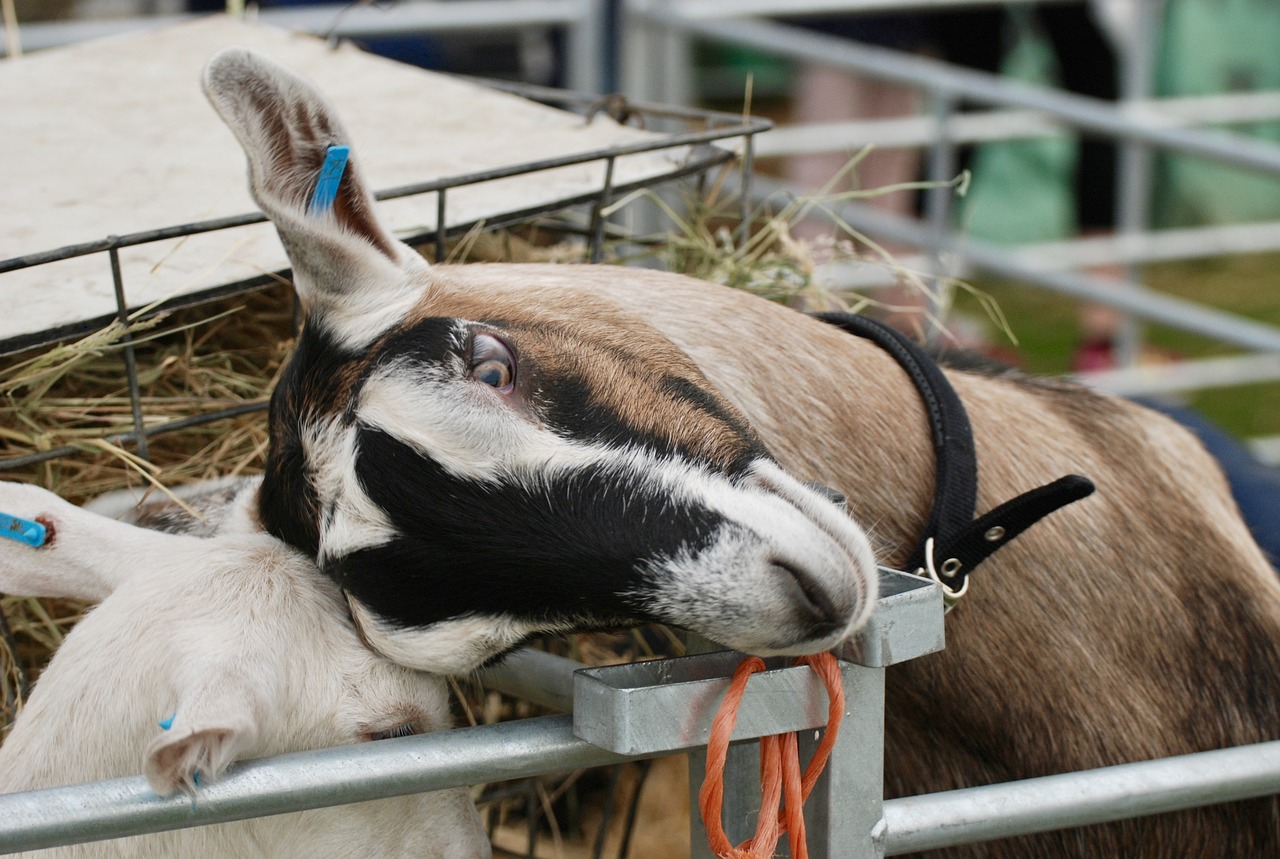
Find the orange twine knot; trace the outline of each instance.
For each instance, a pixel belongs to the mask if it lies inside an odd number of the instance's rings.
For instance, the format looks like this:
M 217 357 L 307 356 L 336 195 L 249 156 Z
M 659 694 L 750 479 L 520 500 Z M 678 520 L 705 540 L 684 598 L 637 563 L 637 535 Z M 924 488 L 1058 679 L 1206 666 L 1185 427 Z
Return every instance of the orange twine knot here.
M 787 832 L 792 859 L 808 859 L 802 806 L 824 768 L 836 740 L 843 715 L 845 701 L 838 662 L 830 652 L 796 658 L 795 665 L 808 664 L 826 685 L 829 702 L 827 729 L 802 778 L 800 774 L 797 733 L 761 737 L 761 803 L 755 835 L 736 847 L 731 844 L 723 828 L 722 816 L 726 755 L 742 698 L 751 675 L 765 669 L 763 659 L 750 657 L 742 662 L 735 672 L 727 693 L 713 721 L 708 746 L 705 778 L 699 796 L 699 807 L 710 845 L 715 854 L 726 859 L 765 859 L 772 856 L 782 833 Z M 785 807 L 773 813 L 785 796 Z

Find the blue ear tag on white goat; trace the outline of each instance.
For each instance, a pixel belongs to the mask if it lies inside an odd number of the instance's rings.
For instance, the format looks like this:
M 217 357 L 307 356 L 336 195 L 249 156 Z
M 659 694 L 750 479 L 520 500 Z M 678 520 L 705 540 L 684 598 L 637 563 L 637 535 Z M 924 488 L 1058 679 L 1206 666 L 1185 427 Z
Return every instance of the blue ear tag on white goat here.
M 45 526 L 39 523 L 6 514 L 0 512 L 0 536 L 26 544 L 33 547 L 40 547 L 45 543 L 47 532 Z
M 176 710 L 175 713 L 168 717 L 159 721 L 158 724 L 164 731 L 170 730 L 176 717 Z
M 331 209 L 336 198 L 339 186 L 347 165 L 350 151 L 347 145 L 334 145 L 327 148 L 325 159 L 321 167 L 315 188 L 308 207 L 308 214 L 314 217 L 321 217 Z

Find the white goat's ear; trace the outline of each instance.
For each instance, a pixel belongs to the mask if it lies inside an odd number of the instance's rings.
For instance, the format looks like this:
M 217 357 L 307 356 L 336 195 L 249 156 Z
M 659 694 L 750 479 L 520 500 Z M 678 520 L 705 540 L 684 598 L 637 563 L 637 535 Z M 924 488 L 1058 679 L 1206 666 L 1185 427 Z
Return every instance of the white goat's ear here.
M 250 190 L 265 214 L 274 222 L 294 269 L 295 286 L 309 312 L 322 313 L 333 310 L 350 315 L 357 305 L 375 301 L 384 305 L 397 284 L 403 284 L 405 272 L 426 267 L 421 257 L 392 237 L 376 216 L 373 197 L 363 181 L 354 153 L 349 153 L 336 184 L 330 186 L 342 146 L 350 149 L 350 138 L 334 110 L 313 86 L 288 70 L 247 49 L 231 48 L 216 55 L 205 69 L 203 83 L 207 97 L 243 146 L 248 159 Z M 338 328 L 343 328 L 342 320 L 328 320 Z M 321 182 L 322 171 L 331 178 Z
M 258 708 L 253 692 L 224 673 L 215 671 L 197 690 L 182 697 L 174 714 L 157 726 L 164 731 L 152 741 L 145 755 L 144 773 L 151 787 L 161 796 L 168 796 L 180 790 L 192 793 L 198 786 L 216 781 L 242 752 L 257 741 Z

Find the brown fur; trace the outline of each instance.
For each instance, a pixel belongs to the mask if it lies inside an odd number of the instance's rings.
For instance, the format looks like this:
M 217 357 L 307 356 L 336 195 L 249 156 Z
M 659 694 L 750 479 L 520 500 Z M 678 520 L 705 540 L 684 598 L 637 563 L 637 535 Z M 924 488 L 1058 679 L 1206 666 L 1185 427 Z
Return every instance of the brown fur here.
M 1071 471 L 1092 477 L 1098 493 L 1045 519 L 987 561 L 973 578 L 970 596 L 948 617 L 946 650 L 889 670 L 886 766 L 889 796 L 910 795 L 1261 741 L 1280 737 L 1280 586 L 1241 521 L 1216 465 L 1191 436 L 1158 413 L 1068 384 L 950 373 L 973 423 L 980 468 L 978 513 Z M 913 387 L 891 359 L 866 342 L 767 302 L 693 281 L 645 272 L 569 267 L 479 266 L 448 270 L 448 289 L 464 290 L 492 313 L 489 286 L 519 287 L 539 313 L 569 312 L 602 295 L 671 338 L 749 419 L 777 458 L 795 475 L 833 485 L 848 496 L 852 515 L 877 537 L 886 563 L 901 563 L 918 537 L 932 493 L 933 461 L 924 415 Z M 958 849 L 946 855 L 999 857 L 1064 856 L 1277 855 L 1280 832 L 1274 801 L 1266 800 Z M 594 318 L 612 326 L 617 311 Z
M 566 303 L 563 289 L 542 290 L 533 285 L 517 294 L 507 289 L 487 289 L 470 281 L 453 288 L 449 269 L 440 269 L 422 312 L 435 316 L 500 322 L 502 327 L 519 333 L 523 352 L 519 357 L 523 376 L 540 375 L 550 378 L 580 377 L 591 380 L 591 396 L 620 417 L 625 425 L 647 435 L 670 438 L 674 446 L 723 466 L 737 461 L 749 452 L 742 438 L 753 438 L 746 420 L 731 403 L 710 393 L 716 413 L 690 407 L 674 392 L 659 400 L 635 398 L 634 391 L 661 389 L 664 378 L 684 381 L 689 387 L 705 391 L 708 381 L 693 361 L 649 326 L 588 295 L 576 294 Z M 526 390 L 525 396 L 532 399 L 537 393 Z
M 1240 519 L 1216 465 L 1187 432 L 1138 406 L 1062 386 L 952 372 L 951 379 L 970 413 L 979 463 L 978 513 L 1070 472 L 1095 481 L 1097 493 L 1048 517 L 982 565 L 963 604 L 948 617 L 946 650 L 889 671 L 886 770 L 890 794 L 919 793 L 1079 769 L 1275 738 L 1280 701 L 1280 585 Z M 744 293 L 657 272 L 570 266 L 474 266 L 428 270 L 380 229 L 353 162 L 331 219 L 308 217 L 300 208 L 326 144 L 346 137 L 322 99 L 295 76 L 234 48 L 215 57 L 205 75 L 206 93 L 246 147 L 255 197 L 277 225 L 309 312 L 350 352 L 364 352 L 381 335 L 419 314 L 456 316 L 539 332 L 527 357 L 535 373 L 592 374 L 570 397 L 576 407 L 599 397 L 639 435 L 675 439 L 725 464 L 736 455 L 708 413 L 736 425 L 738 414 L 699 388 L 700 373 L 741 413 L 792 476 L 832 486 L 848 496 L 851 515 L 876 537 L 883 562 L 901 564 L 919 537 L 933 491 L 934 465 L 928 429 L 916 391 L 892 359 L 867 341 Z M 957 850 L 956 856 L 1280 856 L 1274 800 Z M 289 542 L 314 550 L 315 495 L 287 414 L 294 404 L 273 402 L 273 463 L 263 487 L 263 509 L 274 510 Z M 319 355 L 307 370 L 334 408 L 343 401 Z M 630 396 L 638 380 L 671 396 Z M 654 330 L 671 340 L 674 349 L 650 336 Z M 253 101 L 260 85 L 273 97 Z

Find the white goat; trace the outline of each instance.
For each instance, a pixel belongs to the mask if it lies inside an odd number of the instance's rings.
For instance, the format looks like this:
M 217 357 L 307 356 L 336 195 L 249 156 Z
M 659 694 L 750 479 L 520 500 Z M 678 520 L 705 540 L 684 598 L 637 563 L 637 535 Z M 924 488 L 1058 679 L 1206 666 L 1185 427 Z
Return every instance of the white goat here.
M 39 549 L 0 539 L 0 592 L 100 601 L 70 633 L 42 674 L 0 752 L 0 792 L 28 790 L 144 773 L 161 796 L 217 779 L 232 761 L 449 728 L 451 722 L 445 681 L 381 660 L 359 641 L 335 586 L 319 574 L 312 562 L 253 525 L 246 505 L 229 504 L 217 535 L 206 538 L 141 529 L 82 510 L 37 487 L 0 482 L 0 511 L 47 525 L 49 541 Z M 489 855 L 488 843 L 466 790 L 451 790 L 62 848 L 56 856 L 223 857 L 425 856 L 467 859 Z
M 798 480 L 818 480 L 846 494 L 853 519 L 874 527 L 882 561 L 902 565 L 923 536 L 934 488 L 935 456 L 922 399 L 892 357 L 868 340 L 740 292 L 663 273 L 576 266 L 429 266 L 382 228 L 354 163 L 328 200 L 312 203 L 322 165 L 350 141 L 325 101 L 300 79 L 247 51 L 216 56 L 206 72 L 205 91 L 247 151 L 252 191 L 288 251 L 308 321 L 270 408 L 272 445 L 257 512 L 266 529 L 308 553 L 342 587 L 369 642 L 399 662 L 443 670 L 463 669 L 496 655 L 533 632 L 652 619 L 688 627 L 730 646 L 757 652 L 812 651 L 839 643 L 863 621 L 874 597 L 872 558 L 863 532 Z M 1097 493 L 1044 519 L 983 564 L 965 601 L 948 619 L 946 651 L 896 667 L 889 674 L 886 771 L 890 795 L 919 793 L 1280 738 L 1280 584 L 1243 525 L 1215 464 L 1186 432 L 1147 410 L 1061 383 L 947 371 L 970 416 L 979 465 L 978 513 L 1074 471 L 1094 479 Z M 1280 856 L 1280 819 L 1272 799 L 959 850 L 989 856 Z M 977 537 L 999 543 L 1011 532 L 998 522 Z

